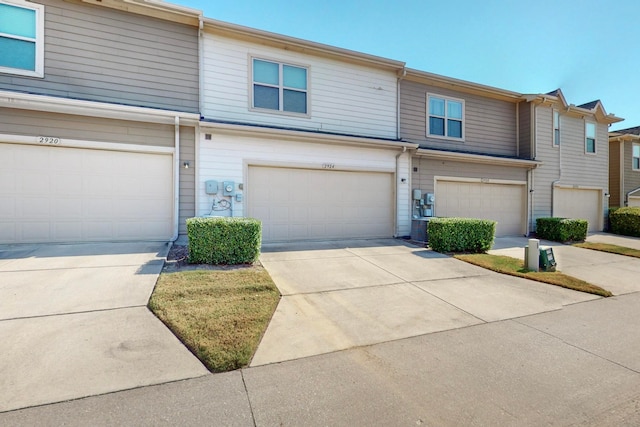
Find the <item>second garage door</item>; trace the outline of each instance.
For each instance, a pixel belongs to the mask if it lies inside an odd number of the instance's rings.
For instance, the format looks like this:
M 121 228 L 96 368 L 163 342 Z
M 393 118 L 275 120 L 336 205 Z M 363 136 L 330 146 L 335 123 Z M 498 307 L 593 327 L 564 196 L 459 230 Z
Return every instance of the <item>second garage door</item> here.
M 554 216 L 558 217 L 580 219 L 586 219 L 589 224 L 589 231 L 599 231 L 603 229 L 600 225 L 601 219 L 600 194 L 600 190 L 588 189 L 560 188 L 556 187 L 554 190 Z
M 489 219 L 497 221 L 496 236 L 519 235 L 524 234 L 525 212 L 525 186 L 518 184 L 501 184 L 438 180 L 436 188 L 436 215 L 440 217 L 459 217 Z
M 324 239 L 392 237 L 393 231 L 393 178 L 391 173 L 338 171 L 251 166 L 249 170 L 249 178 L 247 192 L 247 204 L 249 216 L 259 219 L 263 222 L 263 240 L 267 242 Z

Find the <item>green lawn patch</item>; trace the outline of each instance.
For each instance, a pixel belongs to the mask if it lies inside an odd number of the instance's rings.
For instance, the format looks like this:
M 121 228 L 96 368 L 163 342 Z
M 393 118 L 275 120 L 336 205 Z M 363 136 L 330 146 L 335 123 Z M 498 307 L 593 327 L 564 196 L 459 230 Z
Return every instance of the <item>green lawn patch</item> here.
M 601 243 L 586 242 L 573 245 L 577 247 L 589 249 L 632 257 L 640 258 L 640 250 L 620 246 L 611 244 Z
M 453 256 L 461 260 L 487 269 L 501 273 L 533 280 L 583 292 L 599 295 L 605 297 L 612 296 L 612 293 L 600 287 L 579 279 L 564 274 L 560 272 L 534 272 L 526 269 L 522 260 L 505 256 L 486 254 L 459 254 Z
M 279 292 L 269 275 L 262 267 L 246 267 L 237 269 L 183 271 L 161 274 L 149 303 L 149 307 L 159 319 L 169 327 L 173 332 L 211 372 L 222 372 L 237 369 L 248 365 L 274 312 L 280 297 Z

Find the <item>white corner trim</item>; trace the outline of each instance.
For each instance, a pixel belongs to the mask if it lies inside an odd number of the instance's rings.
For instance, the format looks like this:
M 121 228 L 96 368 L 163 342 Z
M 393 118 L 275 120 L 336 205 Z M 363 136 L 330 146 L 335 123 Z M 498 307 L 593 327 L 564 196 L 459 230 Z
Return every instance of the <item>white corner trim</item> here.
M 133 152 L 163 154 L 171 154 L 175 152 L 175 147 L 150 146 L 134 144 L 115 143 L 98 141 L 91 141 L 60 138 L 53 136 L 30 136 L 18 135 L 0 134 L 0 143 L 7 143 L 28 145 L 47 146 L 61 148 L 76 148 L 102 150 Z
M 153 123 L 174 124 L 176 115 L 181 119 L 181 123 L 193 125 L 200 120 L 199 114 L 149 108 L 129 106 L 89 101 L 30 94 L 0 90 L 0 107 L 23 109 L 56 113 L 76 115 Z

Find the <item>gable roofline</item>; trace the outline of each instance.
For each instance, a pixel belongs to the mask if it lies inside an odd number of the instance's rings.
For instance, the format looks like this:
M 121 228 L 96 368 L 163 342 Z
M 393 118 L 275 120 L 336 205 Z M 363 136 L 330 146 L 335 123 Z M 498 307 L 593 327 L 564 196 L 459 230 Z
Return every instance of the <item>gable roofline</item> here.
M 161 0 L 75 0 L 75 2 L 90 4 L 102 7 L 106 7 L 123 11 L 152 17 L 160 19 L 188 25 L 200 27 L 203 15 L 203 11 L 166 2 Z
M 597 100 L 576 106 L 575 104 L 568 104 L 560 88 L 554 91 L 543 94 L 527 94 L 522 97 L 528 102 L 532 102 L 536 104 L 557 108 L 563 111 L 563 113 L 576 117 L 589 117 L 599 122 L 611 124 L 625 120 L 612 114 L 607 114 L 600 100 Z
M 632 141 L 636 142 L 640 141 L 640 126 L 629 128 L 609 132 L 609 142 L 619 142 Z
M 446 88 L 466 93 L 474 94 L 491 98 L 503 100 L 517 103 L 522 100 L 522 94 L 516 92 L 453 78 L 423 71 L 415 69 L 407 68 L 405 79 L 416 82 L 432 85 L 437 87 Z
M 290 51 L 324 57 L 350 63 L 393 71 L 398 75 L 403 74 L 405 62 L 390 59 L 306 40 L 226 22 L 204 17 L 203 26 L 205 32 L 265 45 Z

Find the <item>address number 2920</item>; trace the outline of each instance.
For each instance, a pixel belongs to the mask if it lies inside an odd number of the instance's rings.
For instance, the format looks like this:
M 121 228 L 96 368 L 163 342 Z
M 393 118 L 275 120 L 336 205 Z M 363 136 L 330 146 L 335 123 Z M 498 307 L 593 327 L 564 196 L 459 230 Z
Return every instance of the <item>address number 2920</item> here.
M 51 137 L 39 136 L 38 139 L 38 143 L 45 144 L 57 145 L 61 143 L 60 138 L 56 137 Z

